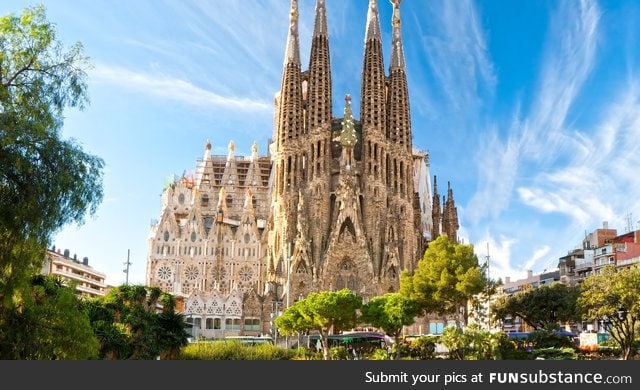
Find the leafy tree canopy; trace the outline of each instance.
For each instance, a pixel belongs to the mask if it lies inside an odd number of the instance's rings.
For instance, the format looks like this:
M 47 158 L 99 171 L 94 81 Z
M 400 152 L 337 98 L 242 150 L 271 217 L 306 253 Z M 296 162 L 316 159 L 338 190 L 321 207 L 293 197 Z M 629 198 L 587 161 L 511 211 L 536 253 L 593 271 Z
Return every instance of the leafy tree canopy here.
M 11 14 L 0 17 L 0 329 L 3 325 L 3 310 L 12 310 L 22 299 L 21 287 L 28 288 L 29 275 L 37 273 L 51 238 L 63 225 L 72 222 L 82 223 L 87 210 L 93 215 L 102 200 L 102 176 L 103 160 L 87 153 L 73 140 L 63 140 L 59 133 L 63 123 L 63 112 L 66 107 L 83 108 L 88 101 L 86 81 L 86 72 L 90 67 L 79 42 L 67 50 L 56 37 L 56 27 L 47 20 L 44 7 L 39 5 L 24 9 L 20 15 Z
M 187 333 L 185 328 L 183 315 L 175 312 L 175 299 L 172 295 L 162 292 L 158 287 L 132 286 L 124 285 L 112 288 L 106 296 L 101 298 L 96 298 L 86 303 L 87 309 L 91 323 L 100 342 L 99 357 L 105 359 L 154 359 L 159 356 L 166 359 L 178 357 L 181 347 L 187 343 Z
M 463 306 L 470 297 L 482 291 L 486 284 L 486 280 L 480 267 L 472 245 L 459 244 L 450 242 L 447 236 L 443 235 L 431 242 L 423 257 L 412 275 L 405 270 L 401 275 L 400 293 L 412 298 L 419 302 L 426 313 L 451 314 L 456 312 L 458 307 Z
M 317 331 L 321 336 L 325 360 L 330 360 L 330 354 L 327 337 L 331 331 L 336 332 L 345 329 L 352 329 L 357 323 L 357 310 L 362 306 L 362 298 L 355 295 L 350 289 L 343 289 L 339 291 L 325 291 L 317 293 L 311 293 L 305 298 L 298 301 L 274 321 L 280 332 L 284 335 L 310 331 Z
M 66 286 L 61 279 L 51 276 L 36 275 L 30 281 L 30 287 L 24 297 L 18 309 L 7 313 L 3 319 L 5 326 L 0 337 L 0 358 L 7 359 L 32 360 L 30 359 L 43 360 L 59 359 L 66 360 L 83 360 L 98 357 L 98 341 L 94 334 L 87 315 L 80 301 L 75 292 L 75 286 Z
M 361 307 L 361 312 L 360 321 L 366 323 L 370 324 L 375 327 L 383 329 L 386 334 L 395 338 L 396 345 L 399 345 L 400 337 L 404 326 L 413 324 L 416 316 L 420 314 L 422 310 L 421 306 L 414 300 L 398 293 L 389 293 L 375 297 Z M 398 353 L 395 358 L 400 358 Z
M 522 291 L 510 296 L 504 296 L 498 299 L 491 307 L 491 312 L 495 320 L 504 320 L 509 317 L 513 318 L 519 317 L 524 321 L 535 329 L 551 328 L 558 328 L 558 323 L 580 320 L 577 313 L 576 302 L 578 297 L 579 291 L 578 287 L 573 287 L 560 283 L 555 283 L 550 285 L 544 285 L 537 288 Z
M 623 353 L 623 359 L 631 358 L 632 347 L 635 337 L 635 328 L 640 317 L 640 267 L 634 267 L 617 270 L 614 266 L 607 266 L 598 274 L 593 274 L 583 280 L 580 286 L 581 290 L 577 303 L 586 320 L 601 320 L 611 324 L 611 336 L 619 345 Z

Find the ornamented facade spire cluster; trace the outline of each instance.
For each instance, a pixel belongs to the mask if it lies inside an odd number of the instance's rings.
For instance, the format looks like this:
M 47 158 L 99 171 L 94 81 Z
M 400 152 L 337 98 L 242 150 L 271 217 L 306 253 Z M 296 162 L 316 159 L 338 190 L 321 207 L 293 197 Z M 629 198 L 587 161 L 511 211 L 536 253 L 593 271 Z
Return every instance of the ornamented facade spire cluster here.
M 207 141 L 203 159 L 197 164 L 194 182 L 177 180 L 163 191 L 162 218 L 152 227 L 147 268 L 147 285 L 160 287 L 186 299 L 185 309 L 201 318 L 208 336 L 217 337 L 227 324 L 233 327 L 240 321 L 245 332 L 266 333 L 271 311 L 263 308 L 304 297 L 311 292 L 349 288 L 365 299 L 399 290 L 399 272 L 414 270 L 425 249 L 425 243 L 441 234 L 455 237 L 458 227 L 457 215 L 450 186 L 442 210 L 435 178 L 433 201 L 431 197 L 428 153 L 413 149 L 408 89 L 400 25 L 400 0 L 393 0 L 391 56 L 388 75 L 385 74 L 378 2 L 370 0 L 367 13 L 360 97 L 360 120 L 353 117 L 350 95 L 346 95 L 343 118 L 334 118 L 332 111 L 332 84 L 326 0 L 317 0 L 308 70 L 303 72 L 300 61 L 300 38 L 298 32 L 298 0 L 292 0 L 280 90 L 274 102 L 274 137 L 267 156 L 260 156 L 255 142 L 248 157 L 237 156 L 233 140 L 229 144 L 227 156 L 214 156 Z
M 438 192 L 436 178 L 434 175 L 434 189 L 432 211 L 432 219 L 433 223 L 432 228 L 432 241 L 441 235 L 446 235 L 451 242 L 458 242 L 458 238 L 457 234 L 459 227 L 459 223 L 457 210 L 453 196 L 453 193 L 450 182 L 448 182 L 447 195 L 442 197 L 442 203 L 440 203 L 440 196 Z

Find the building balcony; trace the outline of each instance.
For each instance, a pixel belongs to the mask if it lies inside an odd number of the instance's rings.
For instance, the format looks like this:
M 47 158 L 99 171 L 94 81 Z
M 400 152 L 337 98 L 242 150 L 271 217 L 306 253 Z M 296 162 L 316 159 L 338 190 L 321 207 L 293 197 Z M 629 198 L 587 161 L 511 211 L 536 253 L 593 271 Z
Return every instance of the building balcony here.
M 618 260 L 616 264 L 617 267 L 624 267 L 632 265 L 638 263 L 640 263 L 640 257 L 635 257 L 633 258 L 621 260 Z

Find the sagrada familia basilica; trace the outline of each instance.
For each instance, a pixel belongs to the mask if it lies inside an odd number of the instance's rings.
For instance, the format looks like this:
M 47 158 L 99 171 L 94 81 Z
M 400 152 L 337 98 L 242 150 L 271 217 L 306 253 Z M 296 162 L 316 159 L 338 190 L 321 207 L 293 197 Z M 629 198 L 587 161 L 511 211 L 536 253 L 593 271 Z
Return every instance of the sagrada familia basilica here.
M 200 336 L 211 338 L 234 334 L 258 335 L 268 333 L 270 319 L 280 311 L 311 292 L 348 288 L 365 299 L 399 290 L 399 272 L 414 269 L 430 241 L 442 233 L 457 241 L 458 219 L 450 185 L 441 200 L 435 177 L 431 186 L 428 153 L 413 147 L 409 99 L 401 30 L 400 0 L 393 0 L 391 56 L 388 75 L 385 71 L 377 0 L 369 0 L 362 71 L 359 120 L 353 117 L 350 96 L 344 96 L 343 117 L 334 117 L 328 27 L 325 0 L 317 0 L 309 66 L 303 71 L 300 59 L 297 0 L 292 0 L 281 87 L 274 100 L 275 117 L 272 141 L 265 156 L 254 142 L 250 156 L 236 156 L 233 140 L 229 143 L 227 156 L 213 156 L 208 141 L 202 159 L 196 162 L 195 176 L 172 181 L 163 190 L 160 218 L 150 231 L 146 277 L 148 286 L 157 286 L 181 299 L 183 312 L 191 318 Z

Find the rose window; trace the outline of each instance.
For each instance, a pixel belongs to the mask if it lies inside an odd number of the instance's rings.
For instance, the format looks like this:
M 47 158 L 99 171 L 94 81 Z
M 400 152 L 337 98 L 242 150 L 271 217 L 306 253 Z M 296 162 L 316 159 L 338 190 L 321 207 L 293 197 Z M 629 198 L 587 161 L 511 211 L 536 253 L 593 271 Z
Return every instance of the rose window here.
M 191 265 L 187 267 L 185 271 L 185 277 L 189 280 L 194 280 L 198 277 L 199 273 L 199 271 L 197 267 L 193 265 Z
M 239 274 L 239 278 L 240 280 L 245 282 L 249 282 L 252 280 L 253 276 L 253 271 L 250 267 L 246 266 L 245 266 L 240 269 Z
M 172 276 L 172 272 L 170 268 L 166 266 L 163 266 L 158 269 L 158 277 L 159 279 L 164 281 L 169 280 Z

